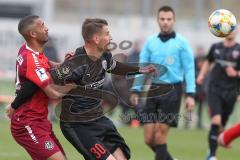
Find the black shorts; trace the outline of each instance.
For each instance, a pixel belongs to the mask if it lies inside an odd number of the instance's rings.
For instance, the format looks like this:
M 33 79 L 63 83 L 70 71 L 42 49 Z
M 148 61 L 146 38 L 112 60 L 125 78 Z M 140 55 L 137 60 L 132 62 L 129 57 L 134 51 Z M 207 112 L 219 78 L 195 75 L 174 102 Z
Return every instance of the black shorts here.
M 179 113 L 181 103 L 182 87 L 181 83 L 175 83 L 174 86 L 173 90 L 166 94 L 167 95 L 156 96 L 158 97 L 147 98 L 146 103 L 147 104 L 139 106 L 138 111 L 137 117 L 141 122 L 146 123 L 164 123 L 172 127 L 177 127 L 180 116 Z
M 121 149 L 125 155 L 127 159 L 130 159 L 130 150 L 128 146 L 126 144 L 124 140 L 118 132 L 112 121 L 106 117 L 102 117 L 98 119 L 93 121 L 87 122 L 60 122 L 60 126 L 63 134 L 68 141 L 83 155 L 86 160 L 105 160 L 110 154 L 114 153 L 117 148 Z
M 208 103 L 210 115 L 212 117 L 216 115 L 221 115 L 221 122 L 223 126 L 225 126 L 234 108 L 237 98 L 237 90 L 222 90 L 216 87 L 210 86 L 208 92 L 207 97 L 208 95 Z

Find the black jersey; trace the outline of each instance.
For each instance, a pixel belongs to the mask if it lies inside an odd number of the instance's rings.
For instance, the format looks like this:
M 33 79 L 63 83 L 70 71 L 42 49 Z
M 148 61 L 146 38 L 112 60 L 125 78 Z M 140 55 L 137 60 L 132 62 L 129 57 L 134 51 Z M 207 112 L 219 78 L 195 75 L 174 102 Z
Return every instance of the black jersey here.
M 111 53 L 106 52 L 104 53 L 103 54 L 101 58 L 93 60 L 94 57 L 92 58 L 87 55 L 85 50 L 84 47 L 81 47 L 77 49 L 73 58 L 77 57 L 79 61 L 79 59 L 81 59 L 81 63 L 78 62 L 78 67 L 75 68 L 72 72 L 70 76 L 66 78 L 66 83 L 71 82 L 73 82 L 77 84 L 82 87 L 77 88 L 77 90 L 81 90 L 80 92 L 81 94 L 76 96 L 76 93 L 75 95 L 71 95 L 72 92 L 69 93 L 68 96 L 63 97 L 63 99 L 68 99 L 70 98 L 72 102 L 71 108 L 71 112 L 77 113 L 80 112 L 82 113 L 85 109 L 89 109 L 100 106 L 101 100 L 101 99 L 92 98 L 87 95 L 87 90 L 92 89 L 102 89 L 104 80 L 105 78 L 105 72 L 113 70 L 116 66 L 116 62 L 112 57 Z
M 239 87 L 239 81 L 240 79 L 236 77 L 229 77 L 226 72 L 226 68 L 227 66 L 231 66 L 235 68 L 236 70 L 240 70 L 240 44 L 236 43 L 234 46 L 230 47 L 225 47 L 222 41 L 221 43 L 216 43 L 212 45 L 210 50 L 207 56 L 208 61 L 211 62 L 215 62 L 215 65 L 214 65 L 210 75 L 210 86 L 212 86 L 216 87 L 220 89 L 225 89 L 229 90 L 236 89 Z

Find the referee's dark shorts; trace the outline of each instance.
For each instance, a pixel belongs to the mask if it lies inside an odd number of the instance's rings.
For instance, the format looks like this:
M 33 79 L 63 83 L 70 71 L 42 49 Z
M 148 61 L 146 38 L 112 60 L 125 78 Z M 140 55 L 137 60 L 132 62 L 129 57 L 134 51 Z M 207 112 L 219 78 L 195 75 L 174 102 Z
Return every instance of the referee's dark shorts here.
M 163 123 L 168 125 L 172 127 L 177 127 L 180 116 L 179 113 L 181 103 L 182 89 L 182 83 L 175 83 L 173 88 L 170 92 L 164 95 L 159 96 L 149 97 L 146 100 L 146 104 L 141 104 L 138 108 L 137 118 L 143 123 Z M 152 84 L 155 86 L 158 84 Z
M 125 155 L 127 159 L 130 159 L 130 150 L 128 146 L 126 144 L 124 140 L 118 132 L 116 128 L 111 120 L 104 116 L 100 118 L 92 121 L 86 122 L 65 122 L 61 121 L 60 124 L 61 130 L 66 139 L 83 155 L 86 160 L 106 160 L 109 155 L 114 153 L 117 148 L 121 149 Z

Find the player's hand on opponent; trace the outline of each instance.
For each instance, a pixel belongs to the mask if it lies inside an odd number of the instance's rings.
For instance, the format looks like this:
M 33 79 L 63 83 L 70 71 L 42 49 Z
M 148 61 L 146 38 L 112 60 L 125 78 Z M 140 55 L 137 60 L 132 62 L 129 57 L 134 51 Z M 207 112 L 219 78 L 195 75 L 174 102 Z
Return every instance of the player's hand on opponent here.
M 157 68 L 153 65 L 148 65 L 144 67 L 140 67 L 139 72 L 144 74 L 144 73 L 148 74 L 153 73 L 156 78 L 158 76 L 158 72 Z
M 131 93 L 130 100 L 130 101 L 133 106 L 137 106 L 138 104 L 139 97 L 138 94 L 134 93 L 132 95 Z
M 195 101 L 193 97 L 187 96 L 185 102 L 185 104 L 187 111 L 190 111 L 188 112 L 192 111 L 195 105 Z
M 14 114 L 15 110 L 16 109 L 12 108 L 11 104 L 7 105 L 5 108 L 5 112 L 8 118 L 11 119 L 12 115 Z
M 73 52 L 69 52 L 65 54 L 65 56 L 64 61 L 72 59 L 72 57 L 73 57 L 75 53 Z
M 229 77 L 237 77 L 238 73 L 232 66 L 228 66 L 227 68 L 226 66 L 226 72 Z

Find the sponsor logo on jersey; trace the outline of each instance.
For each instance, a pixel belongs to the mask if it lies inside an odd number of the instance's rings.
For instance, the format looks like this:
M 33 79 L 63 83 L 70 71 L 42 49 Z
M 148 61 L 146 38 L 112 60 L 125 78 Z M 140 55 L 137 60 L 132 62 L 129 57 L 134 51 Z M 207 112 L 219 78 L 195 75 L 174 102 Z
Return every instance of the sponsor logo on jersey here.
M 41 69 L 36 69 L 35 71 L 37 75 L 41 82 L 45 81 L 46 80 L 49 78 L 47 74 L 46 73 L 45 69 L 43 68 L 39 68 Z
M 105 79 L 104 77 L 103 79 L 96 82 L 95 82 L 85 85 L 85 89 L 87 87 L 94 88 L 98 88 L 104 85 L 103 84 L 103 83 Z

